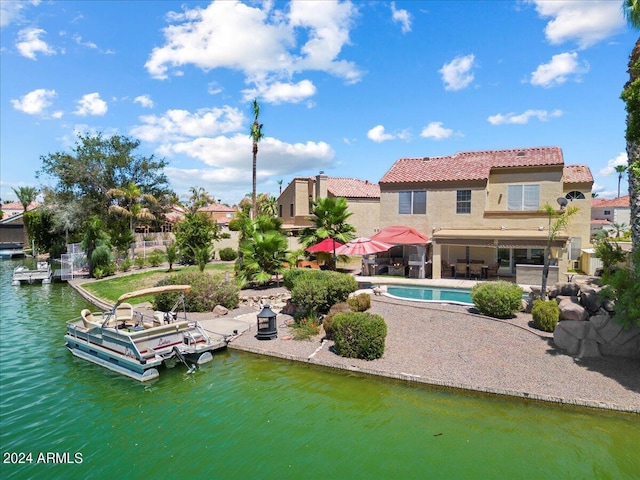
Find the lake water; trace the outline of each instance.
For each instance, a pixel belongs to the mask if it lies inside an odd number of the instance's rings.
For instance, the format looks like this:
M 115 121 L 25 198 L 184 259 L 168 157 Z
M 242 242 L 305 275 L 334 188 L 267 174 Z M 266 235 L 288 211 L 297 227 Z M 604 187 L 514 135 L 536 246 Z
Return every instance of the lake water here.
M 430 388 L 232 351 L 215 354 L 215 360 L 188 377 L 180 367 L 162 372 L 159 380 L 144 385 L 72 356 L 64 346 L 65 321 L 76 316 L 87 304 L 68 286 L 60 284 L 11 287 L 10 274 L 17 261 L 1 261 L 0 266 L 0 446 L 0 479 L 129 479 L 382 478 L 503 478 L 507 479 L 554 478 L 637 478 L 640 473 L 640 417 L 632 415 L 573 408 Z

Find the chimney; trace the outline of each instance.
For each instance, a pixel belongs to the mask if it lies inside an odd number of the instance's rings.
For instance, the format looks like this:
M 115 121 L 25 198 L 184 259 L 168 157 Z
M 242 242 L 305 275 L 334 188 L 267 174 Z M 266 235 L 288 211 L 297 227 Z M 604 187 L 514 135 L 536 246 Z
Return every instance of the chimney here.
M 316 200 L 320 198 L 326 198 L 328 194 L 328 189 L 327 185 L 328 181 L 328 176 L 324 175 L 324 171 L 320 171 L 316 178 L 316 182 L 315 189 Z

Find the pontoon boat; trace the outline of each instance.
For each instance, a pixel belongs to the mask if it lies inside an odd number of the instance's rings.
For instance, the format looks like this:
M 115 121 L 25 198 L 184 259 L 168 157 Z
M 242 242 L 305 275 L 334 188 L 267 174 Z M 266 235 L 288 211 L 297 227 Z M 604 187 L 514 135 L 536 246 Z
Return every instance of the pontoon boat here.
M 143 382 L 159 377 L 158 366 L 172 367 L 178 362 L 182 363 L 192 372 L 196 367 L 186 362 L 191 361 L 199 365 L 209 362 L 213 359 L 212 352 L 226 347 L 227 343 L 225 337 L 213 338 L 207 334 L 198 322 L 187 320 L 183 297 L 192 289 L 189 285 L 171 285 L 160 287 L 154 287 L 123 294 L 109 312 L 92 313 L 88 308 L 81 311 L 81 318 L 67 323 L 66 346 L 74 355 Z M 147 314 L 137 311 L 126 301 L 137 297 L 174 292 L 181 293 L 172 311 Z

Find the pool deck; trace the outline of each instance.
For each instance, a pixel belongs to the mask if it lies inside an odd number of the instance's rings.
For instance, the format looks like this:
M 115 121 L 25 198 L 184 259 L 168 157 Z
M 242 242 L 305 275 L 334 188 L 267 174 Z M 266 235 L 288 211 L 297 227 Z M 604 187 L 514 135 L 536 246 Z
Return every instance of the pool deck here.
M 480 281 L 475 280 L 451 278 L 431 279 L 421 279 L 397 277 L 385 276 L 356 276 L 359 285 L 365 286 L 370 285 L 378 285 L 382 286 L 387 285 L 418 286 L 448 288 L 457 288 L 470 289 Z M 525 293 L 529 292 L 533 286 L 529 285 L 520 285 L 523 289 Z M 504 279 L 507 281 L 513 281 L 509 279 Z

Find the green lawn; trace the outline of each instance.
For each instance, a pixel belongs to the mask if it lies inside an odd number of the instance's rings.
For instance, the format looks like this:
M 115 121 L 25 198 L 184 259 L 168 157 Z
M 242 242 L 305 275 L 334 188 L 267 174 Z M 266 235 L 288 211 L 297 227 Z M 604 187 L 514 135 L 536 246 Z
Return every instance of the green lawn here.
M 114 303 L 123 294 L 132 291 L 138 290 L 155 286 L 161 280 L 174 273 L 179 272 L 197 271 L 197 266 L 184 267 L 174 268 L 174 272 L 169 272 L 165 269 L 156 269 L 135 273 L 120 274 L 97 281 L 80 284 L 83 288 L 104 301 Z M 233 273 L 234 267 L 233 262 L 225 263 L 220 262 L 207 265 L 205 272 L 218 273 L 228 271 Z M 133 299 L 134 303 L 141 303 L 153 300 L 152 296 Z

